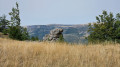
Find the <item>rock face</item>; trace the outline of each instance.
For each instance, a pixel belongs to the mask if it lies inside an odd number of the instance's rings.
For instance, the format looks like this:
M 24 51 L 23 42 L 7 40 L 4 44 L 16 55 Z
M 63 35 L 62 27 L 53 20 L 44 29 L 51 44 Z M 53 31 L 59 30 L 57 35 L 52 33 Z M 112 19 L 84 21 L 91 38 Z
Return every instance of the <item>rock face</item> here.
M 43 37 L 43 41 L 58 41 L 61 35 L 62 36 L 63 36 L 62 31 L 63 33 L 63 29 L 59 28 L 57 28 L 52 30 L 51 29 L 50 34 L 48 34 Z

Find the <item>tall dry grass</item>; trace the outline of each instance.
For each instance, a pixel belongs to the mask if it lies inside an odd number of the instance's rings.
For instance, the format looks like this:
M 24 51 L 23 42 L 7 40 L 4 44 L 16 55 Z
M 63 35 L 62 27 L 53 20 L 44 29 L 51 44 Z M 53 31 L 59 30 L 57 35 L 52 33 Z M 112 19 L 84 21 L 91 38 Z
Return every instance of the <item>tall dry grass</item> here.
M 108 45 L 104 45 L 104 46 L 99 44 L 97 45 L 87 45 L 89 46 L 81 45 L 71 45 L 64 43 L 55 43 L 37 42 L 27 42 L 19 41 L 4 39 L 0 38 L 0 67 L 120 67 L 120 46 L 119 44 L 113 45 L 112 44 Z

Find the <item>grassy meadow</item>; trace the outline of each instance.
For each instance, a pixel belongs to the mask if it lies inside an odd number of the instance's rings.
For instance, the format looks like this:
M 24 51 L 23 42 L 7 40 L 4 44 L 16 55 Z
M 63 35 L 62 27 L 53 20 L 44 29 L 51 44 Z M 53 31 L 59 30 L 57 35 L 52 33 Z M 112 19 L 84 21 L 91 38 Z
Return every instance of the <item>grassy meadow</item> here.
M 80 45 L 74 44 L 76 45 L 72 45 L 65 43 L 56 43 L 38 42 L 32 42 L 18 41 L 9 39 L 1 38 L 0 39 L 0 67 L 120 67 L 120 45 L 118 44 L 111 44 L 109 43 L 105 45 L 98 44 L 96 45 Z

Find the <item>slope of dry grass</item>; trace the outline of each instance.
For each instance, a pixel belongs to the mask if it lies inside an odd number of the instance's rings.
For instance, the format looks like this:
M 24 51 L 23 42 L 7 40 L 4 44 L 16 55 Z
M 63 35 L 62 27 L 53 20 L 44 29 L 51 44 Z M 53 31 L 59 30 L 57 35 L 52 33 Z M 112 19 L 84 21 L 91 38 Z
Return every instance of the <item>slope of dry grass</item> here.
M 25 42 L 12 40 L 4 39 L 0 38 L 0 67 L 120 67 L 120 46 L 119 44 L 113 45 L 112 44 L 103 46 L 104 45 L 97 44 L 99 45 L 87 45 L 89 46 L 81 45 L 72 45 L 60 43 L 54 43 L 36 42 Z

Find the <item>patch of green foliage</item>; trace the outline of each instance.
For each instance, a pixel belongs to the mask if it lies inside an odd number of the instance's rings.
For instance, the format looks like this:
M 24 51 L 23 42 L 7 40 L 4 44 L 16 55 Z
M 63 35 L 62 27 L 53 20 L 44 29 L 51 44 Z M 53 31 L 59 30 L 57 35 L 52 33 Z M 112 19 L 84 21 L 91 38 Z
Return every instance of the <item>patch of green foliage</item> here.
M 88 31 L 90 34 L 87 39 L 88 39 L 88 42 L 94 42 L 92 43 L 98 42 L 111 41 L 115 42 L 119 42 L 120 44 L 120 13 L 116 14 L 115 18 L 113 15 L 113 13 L 109 12 L 111 13 L 107 13 L 107 11 L 103 11 L 102 15 L 100 15 L 96 17 L 97 23 L 92 23 L 94 24 L 89 23 L 88 28 L 89 26 Z
M 59 38 L 58 42 L 64 42 L 64 39 L 62 33 Z
M 31 39 L 33 41 L 38 41 L 40 39 L 36 36 L 37 37 L 32 36 Z

